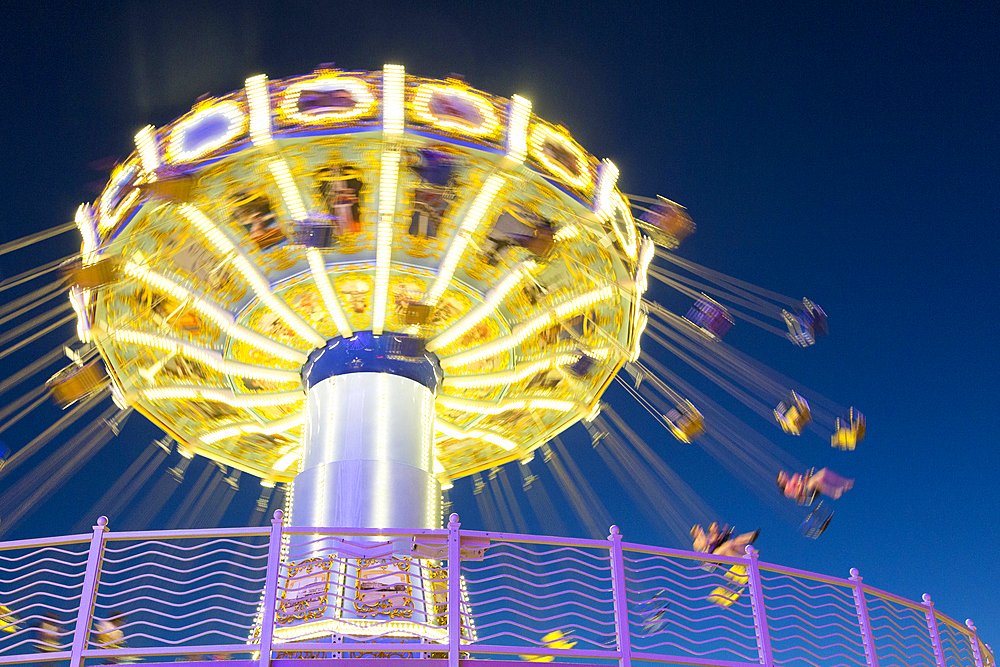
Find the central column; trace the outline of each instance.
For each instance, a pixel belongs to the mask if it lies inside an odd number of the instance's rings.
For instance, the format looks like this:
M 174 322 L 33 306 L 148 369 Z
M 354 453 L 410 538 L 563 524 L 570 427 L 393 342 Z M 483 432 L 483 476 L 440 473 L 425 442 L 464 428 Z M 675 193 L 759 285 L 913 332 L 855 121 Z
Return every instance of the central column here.
M 359 332 L 351 338 L 336 338 L 312 353 L 303 368 L 303 383 L 307 390 L 307 416 L 303 440 L 303 456 L 299 474 L 295 477 L 291 491 L 291 525 L 302 526 L 417 529 L 440 527 L 440 487 L 433 470 L 434 395 L 442 374 L 435 354 L 424 352 L 422 339 L 402 334 L 375 335 L 370 332 Z

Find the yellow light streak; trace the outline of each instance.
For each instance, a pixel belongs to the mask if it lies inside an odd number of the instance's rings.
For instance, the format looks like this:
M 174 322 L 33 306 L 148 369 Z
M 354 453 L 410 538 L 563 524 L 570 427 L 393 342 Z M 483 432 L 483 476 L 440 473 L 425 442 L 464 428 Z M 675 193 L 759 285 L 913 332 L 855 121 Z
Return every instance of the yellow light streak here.
M 255 294 L 265 304 L 283 321 L 299 335 L 317 347 L 325 345 L 326 340 L 274 295 L 266 278 L 254 267 L 246 256 L 195 206 L 188 203 L 179 206 L 180 213 L 204 235 L 215 246 L 217 250 L 231 259 L 235 268 L 247 280 Z
M 385 64 L 383 70 L 383 130 L 386 134 L 395 135 L 402 133 L 404 124 L 404 97 L 405 75 L 404 67 L 400 65 Z
M 488 443 L 496 445 L 505 451 L 509 451 L 517 447 L 517 444 L 510 440 L 490 431 L 475 429 L 465 430 L 440 419 L 436 419 L 435 426 L 437 432 L 441 433 L 450 438 L 463 439 L 467 438 L 478 439 Z
M 425 83 L 419 86 L 414 96 L 413 105 L 415 115 L 421 120 L 441 128 L 473 136 L 488 136 L 494 134 L 499 127 L 499 122 L 491 104 L 481 96 L 460 87 L 438 84 Z M 436 92 L 457 96 L 475 107 L 483 119 L 481 124 L 477 126 L 436 116 L 429 106 L 430 98 Z
M 99 229 L 103 232 L 108 230 L 118 223 L 124 212 L 128 211 L 140 196 L 139 190 L 134 188 L 125 196 L 113 211 L 110 206 L 111 202 L 129 180 L 135 175 L 139 168 L 135 161 L 128 161 L 117 168 L 113 173 L 110 182 L 98 204 Z
M 368 84 L 362 80 L 354 77 L 333 75 L 322 75 L 309 78 L 294 84 L 286 88 L 279 110 L 282 116 L 289 121 L 306 124 L 330 124 L 352 120 L 372 113 L 376 103 Z M 355 103 L 354 107 L 314 113 L 301 113 L 298 108 L 299 99 L 303 90 L 335 90 L 342 89 L 348 91 Z
M 344 338 L 349 338 L 353 336 L 353 332 L 336 295 L 332 288 L 321 253 L 316 248 L 308 248 L 307 255 L 312 276 L 328 313 L 336 324 L 340 334 Z
M 484 415 L 496 415 L 512 410 L 532 409 L 545 410 L 551 410 L 561 412 L 569 412 L 574 410 L 583 409 L 580 405 L 572 401 L 542 398 L 510 399 L 498 402 L 475 401 L 442 395 L 437 398 L 437 403 L 443 408 Z
M 301 390 L 262 394 L 236 395 L 230 390 L 197 386 L 171 386 L 142 389 L 134 393 L 143 399 L 151 401 L 180 400 L 204 400 L 222 403 L 235 408 L 245 408 L 268 407 L 295 404 L 305 399 L 305 392 Z
M 148 181 L 156 181 L 156 176 L 155 172 L 160 166 L 160 158 L 155 129 L 152 125 L 147 125 L 140 130 L 135 136 L 135 140 L 142 166 Z
M 473 234 L 506 180 L 505 176 L 501 174 L 495 174 L 489 177 L 464 217 L 456 236 L 439 268 L 437 277 L 425 301 L 431 305 L 435 305 L 449 285 L 466 247 L 469 243 Z
M 213 444 L 222 440 L 246 434 L 255 434 L 274 435 L 302 425 L 306 419 L 303 413 L 298 413 L 279 420 L 273 421 L 263 425 L 256 422 L 245 422 L 228 426 L 199 436 L 199 441 L 205 444 Z M 296 456 L 290 460 L 296 460 Z
M 281 158 L 277 158 L 267 163 L 282 195 L 283 200 L 293 220 L 300 221 L 306 218 L 306 211 L 299 192 L 295 184 L 286 162 Z
M 508 116 L 507 157 L 517 163 L 523 163 L 528 151 L 528 126 L 531 114 L 532 102 L 518 95 L 512 95 L 511 104 Z
M 551 173 L 561 179 L 574 186 L 585 188 L 591 184 L 591 174 L 587 164 L 587 157 L 568 136 L 543 124 L 539 123 L 535 125 L 531 133 L 530 144 L 531 155 Z M 543 149 L 547 140 L 557 143 L 575 157 L 579 170 L 579 174 L 574 174 L 569 171 L 561 164 L 549 158 L 545 153 Z
M 612 196 L 619 175 L 619 171 L 615 164 L 608 159 L 604 159 L 601 163 L 599 174 L 597 193 L 595 200 L 595 214 L 602 219 L 609 219 L 614 213 Z
M 289 452 L 276 461 L 272 468 L 275 472 L 284 472 L 295 462 L 301 458 L 301 452 L 294 450 Z
M 264 381 L 287 382 L 301 382 L 300 372 L 275 370 L 264 367 L 225 360 L 220 352 L 191 344 L 174 338 L 128 329 L 117 329 L 108 333 L 117 342 L 126 343 L 183 355 L 221 373 Z
M 126 274 L 183 302 L 188 302 L 199 312 L 215 323 L 229 336 L 265 353 L 290 361 L 301 364 L 307 360 L 307 355 L 299 351 L 276 342 L 256 332 L 236 323 L 233 314 L 212 303 L 178 283 L 145 267 L 128 262 L 123 270 Z
M 266 74 L 260 74 L 246 79 L 245 88 L 250 114 L 249 120 L 251 141 L 256 146 L 266 146 L 273 142 L 271 131 L 271 117 L 270 100 L 268 92 L 268 80 Z
M 387 151 L 382 154 L 379 196 L 379 218 L 377 231 L 375 287 L 372 330 L 378 336 L 383 332 L 391 264 L 392 237 L 396 208 L 397 189 L 400 155 L 398 151 Z
M 460 337 L 496 311 L 502 303 L 505 297 L 537 266 L 533 260 L 526 260 L 509 273 L 507 277 L 493 290 L 489 293 L 484 303 L 437 336 L 427 342 L 426 349 L 432 351 L 446 346 Z
M 623 219 L 626 233 L 623 235 L 617 222 L 617 217 L 613 211 L 612 216 L 611 226 L 622 247 L 630 259 L 635 259 L 637 250 L 637 241 L 635 223 L 627 201 L 620 193 L 616 192 L 612 196 L 612 205 L 614 210 L 620 213 Z

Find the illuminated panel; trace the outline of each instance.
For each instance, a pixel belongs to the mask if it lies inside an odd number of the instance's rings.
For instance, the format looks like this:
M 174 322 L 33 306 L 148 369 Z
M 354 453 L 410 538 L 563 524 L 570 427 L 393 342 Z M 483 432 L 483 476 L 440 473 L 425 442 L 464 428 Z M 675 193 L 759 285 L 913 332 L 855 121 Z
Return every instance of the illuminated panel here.
M 249 124 L 251 140 L 255 146 L 264 146 L 272 143 L 270 98 L 268 92 L 268 81 L 266 75 L 260 74 L 247 79 L 245 83 L 245 89 L 250 112 Z
M 219 352 L 191 344 L 174 338 L 127 329 L 118 329 L 109 333 L 116 342 L 132 344 L 179 354 L 224 374 L 265 381 L 286 382 L 302 382 L 299 371 L 289 371 L 275 370 L 264 367 L 225 360 Z
M 441 359 L 440 363 L 443 368 L 450 368 L 462 366 L 511 350 L 530 336 L 538 331 L 596 303 L 610 298 L 614 292 L 614 286 L 608 285 L 576 297 L 515 327 L 512 333 L 466 352 Z
M 221 440 L 245 434 L 257 434 L 274 435 L 302 425 L 305 421 L 305 416 L 302 412 L 262 425 L 256 422 L 248 422 L 232 425 L 201 435 L 198 439 L 205 444 L 212 444 Z M 292 457 L 288 464 L 294 460 L 299 457 Z
M 465 430 L 440 419 L 435 419 L 435 427 L 437 432 L 441 433 L 448 437 L 459 439 L 469 438 L 483 440 L 483 441 L 497 446 L 506 451 L 514 449 L 517 445 L 513 442 L 499 435 L 492 432 L 478 429 Z
M 331 75 L 322 75 L 298 82 L 286 88 L 280 108 L 281 116 L 288 121 L 306 124 L 328 124 L 353 120 L 360 117 L 370 115 L 374 110 L 376 103 L 367 83 L 360 79 L 354 77 Z M 354 107 L 320 111 L 313 113 L 304 113 L 299 111 L 299 101 L 303 90 L 322 92 L 346 91 L 354 101 Z
M 415 115 L 422 121 L 436 126 L 443 129 L 473 136 L 488 136 L 496 133 L 499 127 L 499 122 L 491 104 L 480 95 L 460 87 L 425 83 L 417 89 L 413 102 Z M 432 96 L 435 92 L 445 95 L 459 97 L 462 101 L 476 108 L 482 118 L 482 122 L 478 126 L 437 116 L 430 108 L 429 104 Z
M 532 157 L 540 163 L 552 174 L 574 186 L 585 188 L 591 184 L 591 176 L 588 168 L 586 155 L 581 151 L 569 137 L 543 124 L 536 124 L 531 132 L 530 147 Z M 572 173 L 559 162 L 552 159 L 545 153 L 544 147 L 546 142 L 552 142 L 559 145 L 562 149 L 573 155 L 579 168 L 579 173 Z
M 286 163 L 283 158 L 277 158 L 268 162 L 268 166 L 278 186 L 285 204 L 293 220 L 300 221 L 306 218 L 306 211 L 299 193 Z
M 446 376 L 442 381 L 442 386 L 459 389 L 497 387 L 516 383 L 528 378 L 541 371 L 573 364 L 581 358 L 580 354 L 568 353 L 536 360 L 519 365 L 512 370 L 494 373 L 460 376 Z M 606 359 L 611 351 L 606 347 L 587 350 L 587 356 L 597 359 Z
M 353 336 L 353 332 L 330 283 L 325 264 L 319 251 L 314 248 L 308 248 L 307 255 L 312 276 L 328 313 L 334 321 L 342 337 L 346 339 Z
M 531 114 L 531 101 L 513 94 L 508 114 L 507 157 L 518 163 L 523 163 L 528 151 L 528 126 Z
M 425 301 L 429 305 L 435 305 L 450 283 L 459 262 L 473 234 L 507 178 L 500 174 L 494 174 L 486 182 L 463 219 L 456 236 L 439 268 L 437 277 Z
M 396 209 L 396 201 L 400 154 L 396 151 L 387 151 L 382 154 L 381 173 L 379 192 L 379 218 L 377 232 L 375 286 L 372 330 L 377 335 L 382 334 L 386 309 L 391 258 L 393 227 Z
M 177 124 L 171 131 L 168 142 L 167 153 L 170 162 L 187 162 L 203 156 L 222 147 L 244 132 L 246 121 L 244 114 L 237 103 L 232 101 L 224 101 L 212 105 L 193 113 Z M 186 147 L 187 134 L 193 128 L 205 123 L 211 122 L 214 116 L 225 123 L 225 129 L 221 132 L 209 135 L 194 147 Z
M 167 277 L 130 262 L 125 265 L 124 272 L 146 284 L 168 294 L 181 301 L 189 301 L 196 310 L 218 325 L 227 335 L 265 353 L 290 361 L 301 364 L 307 360 L 307 355 L 299 351 L 276 342 L 256 332 L 237 324 L 232 314 L 192 292 L 185 287 Z
M 556 242 L 563 242 L 575 238 L 580 235 L 580 228 L 576 225 L 571 224 L 563 226 L 555 235 L 553 240 Z
M 387 64 L 383 69 L 383 131 L 387 134 L 396 135 L 403 133 L 404 115 L 404 95 L 405 75 L 404 66 Z
M 121 191 L 138 172 L 138 166 L 133 160 L 118 167 L 114 172 L 107 188 L 101 198 L 98 205 L 99 229 L 104 232 L 118 223 L 123 213 L 129 210 L 139 197 L 140 193 L 138 189 L 132 189 L 112 211 L 111 203 Z
M 630 211 L 628 203 L 620 193 L 616 192 L 612 196 L 612 227 L 622 247 L 630 258 L 635 258 L 637 250 L 637 240 L 634 220 Z M 618 222 L 618 217 L 617 213 L 621 213 L 622 224 L 624 227 L 624 234 Z
M 594 211 L 597 216 L 603 219 L 607 219 L 613 216 L 614 212 L 613 196 L 616 183 L 620 172 L 614 163 L 607 159 L 601 161 L 598 180 L 598 184 L 594 207 Z
M 325 339 L 309 326 L 272 293 L 268 282 L 252 265 L 243 253 L 238 250 L 225 234 L 214 225 L 201 211 L 191 204 L 184 204 L 179 207 L 181 214 L 205 236 L 223 254 L 232 259 L 234 266 L 248 282 L 259 299 L 264 303 L 290 327 L 298 334 L 318 347 L 325 345 Z
M 301 459 L 301 452 L 297 450 L 290 451 L 276 461 L 272 468 L 275 472 L 284 472 L 294 463 Z
M 160 159 L 158 146 L 156 138 L 155 130 L 152 125 L 147 125 L 138 132 L 135 136 L 135 141 L 138 151 L 143 169 L 150 181 L 156 180 L 155 172 L 160 166 Z
M 484 303 L 461 319 L 452 326 L 426 343 L 426 349 L 430 351 L 446 346 L 457 339 L 496 311 L 508 293 L 518 285 L 537 266 L 533 260 L 527 260 L 514 269 L 497 287 L 490 291 Z
M 223 403 L 235 408 L 246 408 L 269 407 L 294 404 L 305 399 L 305 393 L 301 390 L 262 394 L 236 395 L 230 390 L 197 386 L 167 386 L 142 389 L 136 392 L 139 397 L 153 402 L 168 400 L 205 400 Z
M 75 286 L 70 289 L 69 296 L 70 303 L 73 310 L 77 317 L 77 336 L 80 341 L 86 343 L 90 341 L 91 337 L 91 324 L 87 312 L 88 310 L 87 305 L 90 290 L 83 290 Z

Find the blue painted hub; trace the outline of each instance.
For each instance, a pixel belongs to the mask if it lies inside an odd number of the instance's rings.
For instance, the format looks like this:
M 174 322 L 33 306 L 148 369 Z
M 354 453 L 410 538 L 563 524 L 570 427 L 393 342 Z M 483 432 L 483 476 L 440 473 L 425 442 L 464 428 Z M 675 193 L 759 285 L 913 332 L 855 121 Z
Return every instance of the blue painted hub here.
M 302 370 L 303 385 L 308 389 L 330 377 L 351 373 L 387 373 L 408 378 L 421 384 L 434 392 L 443 375 L 437 356 L 424 350 L 424 338 L 396 333 L 376 335 L 369 331 L 362 331 L 347 339 L 340 337 L 329 340 L 325 347 L 314 350 L 310 355 Z

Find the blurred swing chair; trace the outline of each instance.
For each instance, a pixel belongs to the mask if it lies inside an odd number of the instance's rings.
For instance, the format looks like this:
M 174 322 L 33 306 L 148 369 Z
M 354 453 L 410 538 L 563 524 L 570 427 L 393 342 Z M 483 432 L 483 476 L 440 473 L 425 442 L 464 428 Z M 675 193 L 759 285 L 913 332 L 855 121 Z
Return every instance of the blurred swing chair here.
M 64 409 L 100 390 L 108 384 L 109 378 L 101 358 L 95 358 L 88 362 L 79 364 L 75 363 L 61 370 L 50 378 L 45 384 L 54 401 L 59 407 Z
M 835 423 L 835 432 L 831 437 L 831 446 L 843 450 L 853 451 L 858 443 L 864 440 L 866 417 L 852 406 L 842 418 L 838 418 Z
M 723 586 L 716 587 L 707 598 L 712 603 L 722 607 L 731 607 L 740 597 L 745 591 L 749 581 L 746 565 L 733 565 L 724 575 L 724 581 Z
M 788 336 L 793 343 L 802 347 L 812 346 L 818 338 L 825 336 L 829 333 L 827 315 L 819 306 L 807 299 L 803 298 L 804 309 L 796 309 L 794 313 L 782 309 L 781 315 L 789 329 Z
M 696 230 L 696 225 L 681 205 L 661 197 L 660 202 L 654 204 L 639 217 L 639 225 L 657 245 L 670 249 L 674 249 Z
M 4 467 L 11 453 L 10 449 L 2 442 L 0 442 L 0 471 Z
M 671 434 L 678 440 L 685 443 L 691 443 L 705 433 L 705 425 L 704 416 L 688 401 L 678 408 L 668 411 L 664 417 Z
M 97 289 L 112 284 L 120 278 L 120 260 L 116 257 L 106 257 L 92 263 L 73 262 L 63 265 L 58 271 L 61 278 L 70 285 L 85 289 Z
M 809 539 L 816 539 L 825 532 L 831 522 L 834 512 L 825 501 L 820 501 L 820 503 L 813 508 L 799 527 L 800 533 L 805 537 Z
M 561 650 L 571 649 L 576 646 L 577 641 L 567 641 L 568 636 L 563 632 L 559 630 L 555 630 L 546 634 L 542 638 L 542 644 L 547 648 Z M 555 656 L 529 655 L 520 655 L 523 660 L 531 662 L 540 662 L 545 663 L 554 661 Z
M 726 308 L 706 295 L 702 295 L 693 305 L 684 318 L 696 326 L 698 330 L 712 340 L 720 341 L 735 323 Z
M 642 620 L 640 624 L 643 634 L 654 634 L 660 631 L 666 623 L 665 616 L 669 610 L 670 602 L 666 599 L 669 592 L 665 589 L 661 589 L 650 598 L 639 605 L 638 614 Z
M 804 398 L 792 390 L 787 398 L 779 403 L 774 411 L 774 416 L 784 432 L 797 436 L 802 434 L 803 430 L 812 422 L 810 406 Z

